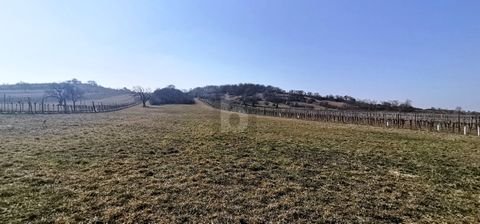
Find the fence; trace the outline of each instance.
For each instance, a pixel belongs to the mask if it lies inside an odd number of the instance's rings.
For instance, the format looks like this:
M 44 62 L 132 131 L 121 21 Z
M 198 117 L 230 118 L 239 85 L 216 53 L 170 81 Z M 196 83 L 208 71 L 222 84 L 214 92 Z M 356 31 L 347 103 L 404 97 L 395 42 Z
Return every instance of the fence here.
M 92 101 L 89 105 L 85 104 L 77 105 L 63 105 L 46 103 L 28 102 L 6 102 L 0 103 L 0 114 L 59 114 L 82 113 L 94 113 L 111 112 L 120 110 L 128 108 L 139 104 L 138 100 L 134 100 L 130 102 L 109 104 L 97 103 Z
M 355 111 L 312 110 L 308 109 L 279 108 L 257 107 L 239 105 L 201 99 L 201 101 L 206 103 L 213 107 L 218 109 L 242 113 L 277 117 L 329 122 L 366 125 L 391 128 L 399 128 L 417 130 L 424 130 L 440 132 L 457 133 L 467 135 L 475 135 L 480 136 L 480 119 L 479 115 L 459 114 L 410 113 L 400 112 L 377 112 Z

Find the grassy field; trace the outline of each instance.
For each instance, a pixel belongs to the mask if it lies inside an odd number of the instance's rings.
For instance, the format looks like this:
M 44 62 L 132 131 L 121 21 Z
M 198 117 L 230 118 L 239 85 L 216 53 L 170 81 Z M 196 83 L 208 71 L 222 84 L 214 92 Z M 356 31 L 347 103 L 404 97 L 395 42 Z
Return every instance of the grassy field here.
M 146 109 L 137 107 L 113 113 L 68 115 L 0 116 L 0 223 L 89 222 L 223 223 L 304 222 L 408 223 L 412 222 L 427 223 L 480 223 L 480 138 L 359 126 L 332 124 L 262 117 L 247 117 L 219 111 L 200 105 L 187 106 L 168 106 Z M 45 119 L 47 127 L 41 128 Z

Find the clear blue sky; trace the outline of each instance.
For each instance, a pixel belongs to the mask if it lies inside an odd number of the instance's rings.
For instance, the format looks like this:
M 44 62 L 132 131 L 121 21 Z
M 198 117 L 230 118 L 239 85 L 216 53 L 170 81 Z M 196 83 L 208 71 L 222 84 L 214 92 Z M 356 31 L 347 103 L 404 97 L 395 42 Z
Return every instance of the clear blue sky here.
M 302 0 L 234 0 L 106 1 L 101 0 L 55 1 L 0 0 L 0 83 L 63 81 L 75 77 L 83 81 L 94 80 L 106 86 L 117 87 L 147 86 L 154 88 L 172 84 L 184 89 L 211 84 L 239 83 L 244 82 L 276 85 L 285 89 L 299 89 L 327 94 L 349 95 L 362 99 L 386 100 L 391 99 L 411 99 L 416 106 L 454 108 L 461 105 L 464 109 L 480 110 L 480 1 L 443 0 L 350 0 Z

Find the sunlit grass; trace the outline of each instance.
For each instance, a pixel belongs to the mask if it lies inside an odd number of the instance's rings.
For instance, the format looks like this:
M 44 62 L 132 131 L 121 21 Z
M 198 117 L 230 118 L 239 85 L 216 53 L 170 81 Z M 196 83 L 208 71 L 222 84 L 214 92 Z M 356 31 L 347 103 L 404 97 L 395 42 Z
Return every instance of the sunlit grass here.
M 320 123 L 263 117 L 232 117 L 225 111 L 223 120 L 220 112 L 201 105 L 188 106 L 168 106 L 146 109 L 138 107 L 119 112 L 102 114 L 39 116 L 2 116 L 0 122 L 0 223 L 49 222 L 202 222 L 328 222 L 465 222 L 474 223 L 480 221 L 480 138 L 358 126 Z M 42 129 L 42 123 L 47 118 L 47 129 Z M 229 120 L 229 125 L 221 123 Z

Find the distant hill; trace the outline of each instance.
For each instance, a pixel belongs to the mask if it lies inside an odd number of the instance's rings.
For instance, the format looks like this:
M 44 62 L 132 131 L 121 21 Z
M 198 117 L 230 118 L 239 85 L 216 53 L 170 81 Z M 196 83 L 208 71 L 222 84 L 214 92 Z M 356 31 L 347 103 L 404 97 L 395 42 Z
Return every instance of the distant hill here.
M 46 93 L 54 83 L 16 83 L 18 84 L 6 85 L 0 85 L 0 104 L 5 100 L 8 102 L 26 102 L 30 100 L 32 102 L 41 102 L 47 94 Z M 74 82 L 79 88 L 83 90 L 84 94 L 80 101 L 87 102 L 93 101 L 105 103 L 121 103 L 131 101 L 132 97 L 132 92 L 127 89 L 114 89 L 102 86 L 92 81 L 85 83 L 74 79 L 67 82 Z M 57 100 L 50 98 L 46 98 L 48 102 L 55 103 Z
M 450 113 L 457 112 L 452 110 L 432 109 L 426 110 L 414 107 L 409 99 L 401 103 L 395 100 L 378 103 L 371 100 L 360 100 L 350 96 L 329 95 L 323 96 L 317 93 L 306 92 L 299 90 L 286 91 L 277 87 L 254 84 L 240 84 L 236 85 L 207 86 L 195 88 L 189 92 L 192 96 L 217 101 L 221 100 L 233 104 L 240 104 L 259 107 L 288 108 L 302 108 L 322 110 L 350 110 L 373 111 L 417 112 L 427 112 Z
M 173 104 L 193 104 L 195 103 L 193 97 L 177 89 L 173 88 L 170 88 L 166 87 L 168 88 L 159 89 L 155 90 L 152 94 L 151 98 L 150 99 L 150 104 L 154 105 Z

